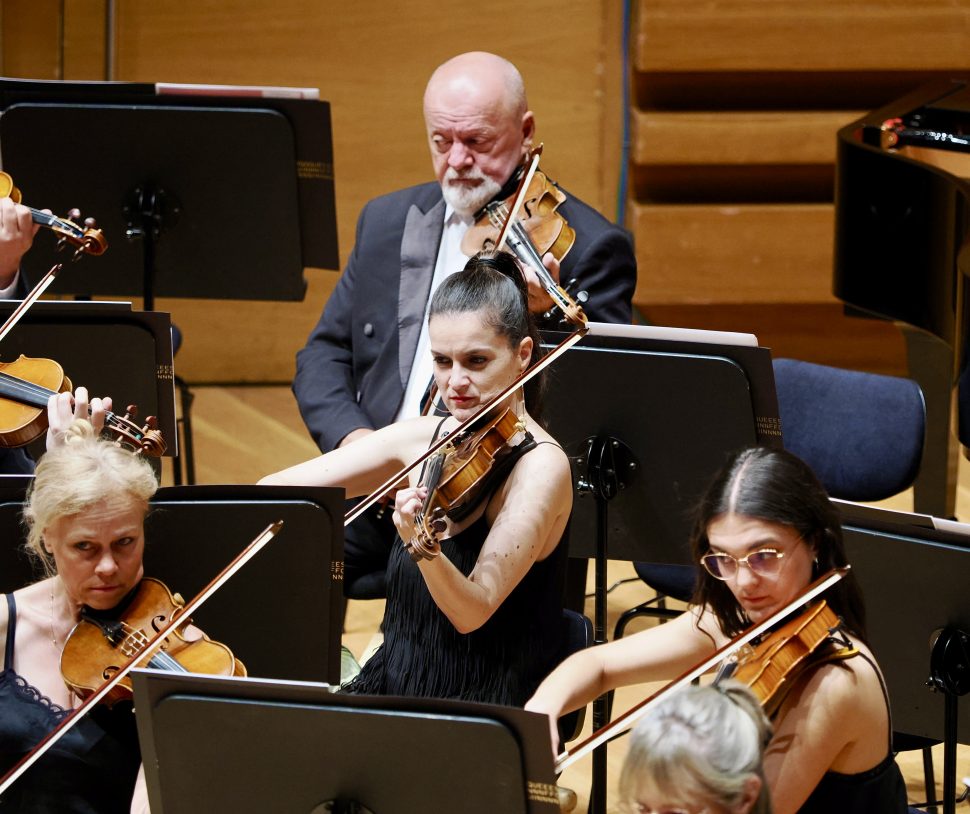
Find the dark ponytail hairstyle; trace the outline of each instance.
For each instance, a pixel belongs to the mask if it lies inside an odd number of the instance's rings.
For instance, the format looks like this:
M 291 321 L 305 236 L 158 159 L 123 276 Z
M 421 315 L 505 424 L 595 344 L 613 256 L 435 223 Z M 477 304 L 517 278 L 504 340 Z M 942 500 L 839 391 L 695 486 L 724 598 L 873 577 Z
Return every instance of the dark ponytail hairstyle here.
M 532 337 L 533 345 L 530 367 L 541 358 L 540 337 L 536 323 L 528 307 L 528 289 L 517 261 L 509 252 L 484 251 L 470 258 L 462 271 L 450 275 L 437 289 L 432 299 L 429 311 L 429 323 L 437 315 L 482 311 L 484 321 L 499 335 L 506 338 L 511 348 L 516 349 L 525 336 Z M 537 422 L 541 415 L 542 375 L 525 385 L 525 407 Z
M 807 545 L 815 547 L 816 559 L 812 574 L 813 579 L 835 567 L 847 565 L 840 519 L 824 488 L 810 468 L 799 458 L 783 449 L 764 447 L 752 447 L 736 453 L 716 476 L 699 506 L 690 542 L 695 563 L 711 549 L 707 528 L 719 516 L 731 513 L 791 527 Z M 724 633 L 733 637 L 748 627 L 749 623 L 726 583 L 711 576 L 698 566 L 699 576 L 692 602 L 712 609 Z M 850 631 L 865 642 L 867 636 L 863 598 L 857 582 L 851 572 L 826 593 L 824 598 Z

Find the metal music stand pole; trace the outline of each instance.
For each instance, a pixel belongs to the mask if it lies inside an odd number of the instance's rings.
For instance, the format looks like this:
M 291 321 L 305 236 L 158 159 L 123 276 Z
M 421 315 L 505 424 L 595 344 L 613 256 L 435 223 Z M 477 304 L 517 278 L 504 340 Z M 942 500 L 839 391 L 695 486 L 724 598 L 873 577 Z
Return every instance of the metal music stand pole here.
M 177 223 L 180 210 L 179 203 L 175 197 L 161 189 L 144 188 L 139 186 L 133 189 L 123 209 L 124 216 L 127 222 L 126 237 L 129 241 L 142 240 L 143 290 L 144 310 L 153 312 L 156 269 L 156 244 L 163 232 Z
M 594 644 L 606 644 L 607 593 L 608 505 L 620 490 L 626 488 L 638 470 L 638 463 L 631 449 L 620 440 L 607 436 L 595 436 L 588 439 L 585 457 L 579 459 L 581 472 L 576 479 L 577 490 L 581 493 L 592 493 L 596 502 L 597 542 L 594 571 Z M 607 744 L 603 743 L 593 751 L 593 768 L 589 807 L 590 814 L 605 814 L 607 791 L 606 775 L 607 765 Z M 609 719 L 609 694 L 604 694 L 593 702 L 592 731 L 597 731 L 607 724 Z
M 944 719 L 944 770 L 942 804 L 943 814 L 954 814 L 956 806 L 956 759 L 958 712 L 958 698 L 970 691 L 970 636 L 955 627 L 947 627 L 938 635 L 931 648 L 931 673 L 927 684 L 931 689 L 945 693 Z

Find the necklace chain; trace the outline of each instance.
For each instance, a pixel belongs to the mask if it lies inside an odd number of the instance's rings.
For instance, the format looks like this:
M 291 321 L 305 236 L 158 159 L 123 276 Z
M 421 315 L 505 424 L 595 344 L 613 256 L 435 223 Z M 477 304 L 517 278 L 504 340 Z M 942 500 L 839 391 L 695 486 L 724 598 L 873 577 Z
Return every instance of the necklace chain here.
M 54 619 L 55 621 L 54 608 L 54 589 L 52 584 L 50 596 L 50 608 L 51 612 L 50 617 L 50 626 L 51 642 L 55 650 L 59 651 L 62 649 L 58 644 L 55 632 Z

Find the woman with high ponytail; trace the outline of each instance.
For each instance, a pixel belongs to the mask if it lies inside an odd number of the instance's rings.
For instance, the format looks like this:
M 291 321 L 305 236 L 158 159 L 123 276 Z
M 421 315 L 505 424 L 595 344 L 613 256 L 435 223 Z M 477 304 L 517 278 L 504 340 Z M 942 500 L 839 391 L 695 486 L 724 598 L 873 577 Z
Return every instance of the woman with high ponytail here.
M 350 692 L 439 697 L 521 705 L 561 656 L 563 638 L 562 596 L 566 551 L 562 541 L 571 508 L 572 492 L 570 469 L 566 454 L 537 420 L 535 394 L 518 390 L 508 400 L 521 426 L 508 448 L 501 475 L 463 512 L 446 516 L 439 539 L 427 540 L 416 526 L 429 494 L 414 470 L 406 487 L 396 492 L 394 520 L 399 535 L 387 571 L 387 603 L 383 625 L 384 643 L 348 688 Z M 511 384 L 538 356 L 538 340 L 519 266 L 508 253 L 472 257 L 463 271 L 450 275 L 435 292 L 428 316 L 435 383 L 447 417 L 424 416 L 390 425 L 320 457 L 265 478 L 262 483 L 343 486 L 348 497 L 366 495 L 426 451 L 430 444 L 479 412 L 490 399 Z

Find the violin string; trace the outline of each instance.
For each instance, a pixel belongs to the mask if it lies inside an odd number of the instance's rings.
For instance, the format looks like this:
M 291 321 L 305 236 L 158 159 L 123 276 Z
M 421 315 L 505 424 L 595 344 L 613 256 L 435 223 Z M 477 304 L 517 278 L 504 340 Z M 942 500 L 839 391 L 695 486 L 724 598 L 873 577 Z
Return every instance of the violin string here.
M 18 396 L 22 395 L 26 398 L 32 397 L 39 398 L 43 398 L 43 404 L 45 405 L 48 398 L 56 392 L 36 384 L 5 373 L 0 373 L 0 384 L 2 382 L 9 395 Z
M 0 371 L 0 385 L 4 386 L 6 395 L 38 407 L 45 406 L 51 395 L 55 395 L 56 391 Z M 118 415 L 111 411 L 105 411 L 105 423 L 115 429 L 125 428 L 140 433 L 140 429 L 133 422 Z
M 126 623 L 122 623 L 122 629 L 127 633 L 121 647 L 122 654 L 129 658 L 142 650 L 150 641 L 150 637 L 141 629 L 132 628 Z M 149 658 L 149 666 L 170 671 L 185 671 L 177 661 L 160 649 Z
M 58 392 L 27 380 L 16 377 L 6 373 L 0 372 L 0 383 L 5 383 L 11 393 L 26 394 L 34 395 L 40 397 L 44 397 L 46 404 L 46 399 Z
M 47 227 L 52 228 L 56 227 L 73 235 L 78 238 L 83 237 L 83 232 L 76 225 L 71 222 L 50 214 L 43 212 L 32 207 L 27 207 L 31 214 L 32 218 L 35 222 Z

